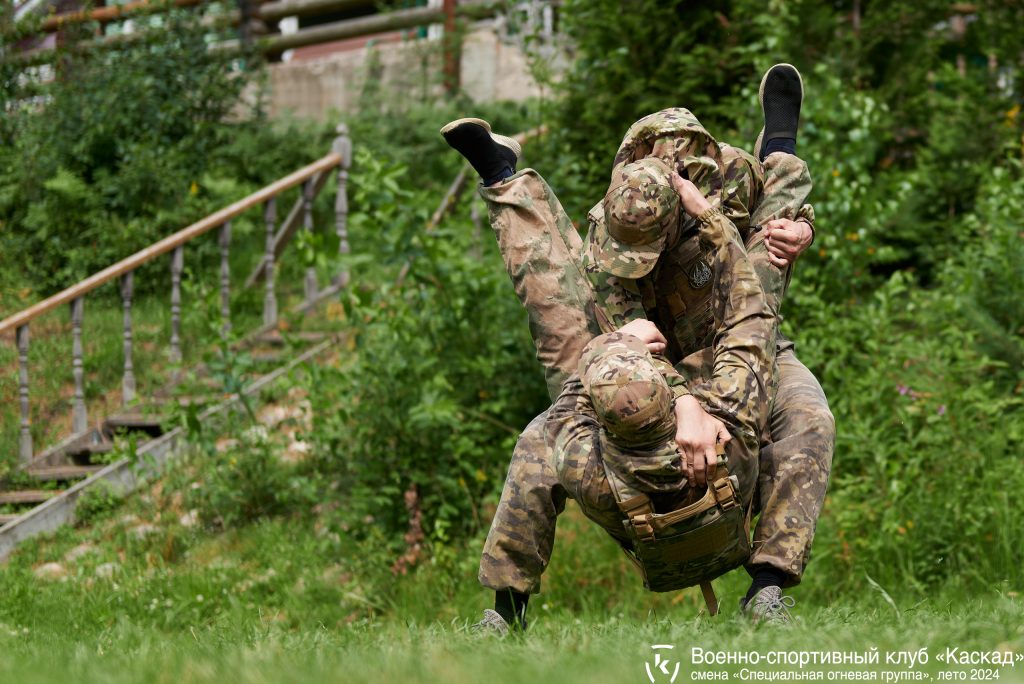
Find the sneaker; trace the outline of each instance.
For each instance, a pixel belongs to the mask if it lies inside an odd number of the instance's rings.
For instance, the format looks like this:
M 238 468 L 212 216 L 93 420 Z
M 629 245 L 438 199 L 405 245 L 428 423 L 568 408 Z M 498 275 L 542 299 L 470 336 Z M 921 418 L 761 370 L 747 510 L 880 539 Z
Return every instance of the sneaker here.
M 492 133 L 488 122 L 475 118 L 463 118 L 451 122 L 444 126 L 440 132 L 450 146 L 460 153 L 471 165 L 487 186 L 514 174 L 518 159 L 522 152 L 520 144 L 512 138 Z
M 783 63 L 775 65 L 766 72 L 759 86 L 759 100 L 764 116 L 764 126 L 757 137 L 754 148 L 759 159 L 764 160 L 764 149 L 768 141 L 774 138 L 789 138 L 796 139 L 800 112 L 804 93 L 802 79 L 798 70 L 792 65 Z
M 483 618 L 478 622 L 471 626 L 471 632 L 485 636 L 491 636 L 504 637 L 508 635 L 510 631 L 510 627 L 501 615 L 492 609 L 484 609 Z
M 741 600 L 742 613 L 746 616 L 755 624 L 781 625 L 790 623 L 792 619 L 789 610 L 796 603 L 792 597 L 782 595 L 780 586 L 770 586 L 762 589 L 748 601 Z

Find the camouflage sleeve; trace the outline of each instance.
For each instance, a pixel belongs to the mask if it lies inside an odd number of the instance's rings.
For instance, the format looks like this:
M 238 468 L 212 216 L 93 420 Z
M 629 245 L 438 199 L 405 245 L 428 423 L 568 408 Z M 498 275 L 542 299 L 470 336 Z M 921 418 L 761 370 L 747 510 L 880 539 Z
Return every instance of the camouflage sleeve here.
M 714 290 L 712 296 L 712 306 L 717 332 L 714 343 L 714 371 L 710 380 L 690 389 L 710 413 L 719 418 L 738 436 L 755 448 L 759 441 L 761 428 L 766 424 L 774 368 L 777 326 L 776 318 L 767 303 L 761 281 L 733 223 L 713 208 L 700 217 L 702 242 L 706 245 L 712 263 Z
M 583 271 L 592 289 L 596 307 L 605 314 L 609 329 L 602 332 L 612 332 L 634 320 L 646 318 L 640 293 L 632 281 L 614 276 L 602 270 L 596 262 L 588 247 L 593 243 L 588 236 L 582 258 Z
M 811 245 L 813 243 L 816 236 L 815 223 L 815 213 L 812 205 L 808 204 L 803 204 L 798 212 L 795 220 L 807 223 L 811 230 L 812 236 Z
M 593 291 L 595 306 L 603 315 L 598 314 L 598 318 L 607 329 L 603 332 L 612 332 L 635 320 L 647 318 L 640 293 L 634 281 L 609 274 L 600 268 L 591 254 L 589 246 L 593 244 L 589 235 L 585 241 L 586 246 L 581 258 L 584 273 Z M 662 373 L 676 398 L 690 394 L 685 379 L 665 357 L 655 356 L 655 364 Z
M 667 359 L 659 355 L 653 355 L 652 358 L 655 366 L 663 376 L 672 391 L 675 399 L 678 399 L 683 396 L 689 395 L 690 391 L 686 383 L 686 379 L 675 368 Z

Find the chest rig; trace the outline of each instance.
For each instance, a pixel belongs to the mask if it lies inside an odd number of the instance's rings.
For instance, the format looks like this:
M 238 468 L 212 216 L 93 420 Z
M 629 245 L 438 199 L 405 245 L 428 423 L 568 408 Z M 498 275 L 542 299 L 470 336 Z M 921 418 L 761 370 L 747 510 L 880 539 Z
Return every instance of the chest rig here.
M 665 512 L 658 512 L 657 505 L 650 496 L 632 487 L 605 462 L 605 472 L 619 507 L 624 516 L 623 525 L 630 542 L 622 547 L 627 556 L 638 569 L 648 590 L 663 592 L 699 585 L 711 616 L 718 613 L 718 602 L 711 584 L 712 580 L 746 562 L 751 553 L 749 508 L 743 508 L 735 477 L 729 475 L 723 447 L 718 445 L 718 463 L 703 495 L 695 501 L 689 502 Z
M 668 341 L 668 358 L 674 365 L 690 354 L 711 345 L 714 333 L 714 321 L 711 307 L 712 283 L 713 274 L 700 242 L 698 228 L 694 225 L 678 237 L 674 244 L 668 244 L 651 273 L 636 281 L 647 317 L 665 334 Z

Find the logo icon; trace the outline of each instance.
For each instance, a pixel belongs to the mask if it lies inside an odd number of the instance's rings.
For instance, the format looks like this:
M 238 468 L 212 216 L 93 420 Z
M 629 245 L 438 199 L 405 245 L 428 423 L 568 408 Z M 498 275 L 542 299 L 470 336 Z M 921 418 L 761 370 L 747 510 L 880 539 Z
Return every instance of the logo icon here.
M 654 661 L 645 663 L 645 668 L 649 681 L 653 684 L 660 682 L 667 682 L 671 684 L 676 681 L 680 668 L 680 661 L 675 661 L 674 669 L 670 669 L 673 661 L 663 656 L 662 650 L 670 651 L 675 647 L 671 645 L 652 645 L 651 647 L 654 652 Z
M 712 275 L 712 271 L 710 267 L 704 260 L 700 260 L 692 267 L 688 275 L 689 282 L 693 289 L 700 289 L 707 285 L 710 280 Z

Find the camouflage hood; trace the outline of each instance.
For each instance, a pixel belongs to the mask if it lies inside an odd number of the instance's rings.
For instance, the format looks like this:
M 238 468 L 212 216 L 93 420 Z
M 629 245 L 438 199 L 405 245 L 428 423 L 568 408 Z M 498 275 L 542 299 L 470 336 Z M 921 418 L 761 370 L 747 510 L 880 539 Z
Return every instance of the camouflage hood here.
M 760 198 L 763 184 L 763 169 L 759 161 L 743 150 L 716 141 L 690 111 L 684 108 L 668 108 L 641 118 L 628 129 L 617 151 L 613 164 L 613 176 L 623 166 L 647 157 L 660 159 L 680 174 L 684 174 L 699 187 L 714 205 L 718 206 L 743 234 L 749 225 L 749 218 Z M 717 173 L 707 171 L 717 168 Z

